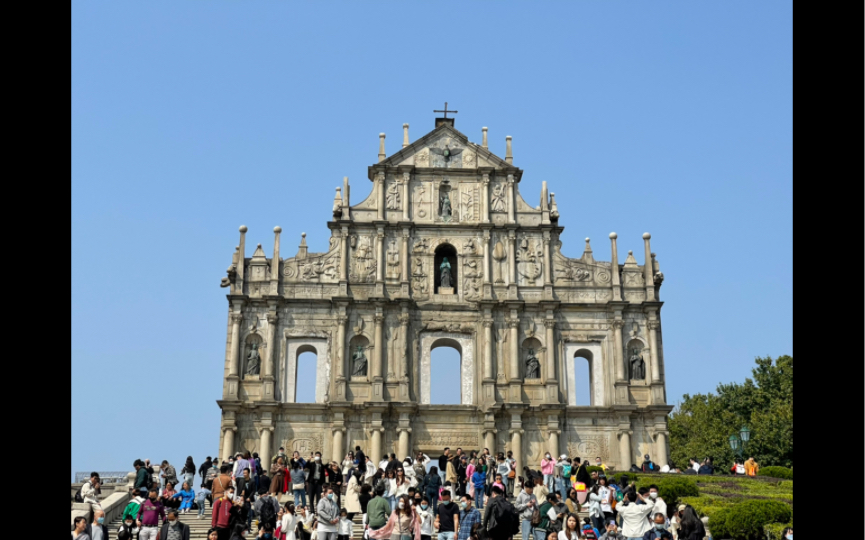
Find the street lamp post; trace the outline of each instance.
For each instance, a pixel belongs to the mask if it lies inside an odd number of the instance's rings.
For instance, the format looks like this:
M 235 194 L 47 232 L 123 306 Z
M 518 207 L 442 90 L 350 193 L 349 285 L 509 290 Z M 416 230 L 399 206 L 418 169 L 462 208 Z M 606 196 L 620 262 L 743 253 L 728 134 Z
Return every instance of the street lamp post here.
M 730 435 L 729 440 L 730 447 L 741 460 L 743 458 L 746 446 L 750 439 L 751 430 L 747 426 L 743 426 L 737 434 Z

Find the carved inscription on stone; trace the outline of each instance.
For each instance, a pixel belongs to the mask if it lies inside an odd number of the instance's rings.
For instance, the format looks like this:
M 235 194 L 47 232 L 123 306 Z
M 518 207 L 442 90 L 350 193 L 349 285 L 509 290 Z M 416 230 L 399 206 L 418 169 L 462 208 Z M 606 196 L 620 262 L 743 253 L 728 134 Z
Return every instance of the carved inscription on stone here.
M 579 440 L 569 440 L 567 446 L 569 455 L 587 458 L 594 460 L 595 457 L 601 457 L 602 461 L 606 462 L 611 460 L 609 445 L 609 439 L 607 435 L 584 435 L 579 437 Z
M 432 431 L 418 439 L 415 444 L 419 446 L 427 447 L 431 446 L 436 448 L 451 447 L 461 447 L 476 448 L 480 446 L 478 434 L 455 433 L 451 431 Z

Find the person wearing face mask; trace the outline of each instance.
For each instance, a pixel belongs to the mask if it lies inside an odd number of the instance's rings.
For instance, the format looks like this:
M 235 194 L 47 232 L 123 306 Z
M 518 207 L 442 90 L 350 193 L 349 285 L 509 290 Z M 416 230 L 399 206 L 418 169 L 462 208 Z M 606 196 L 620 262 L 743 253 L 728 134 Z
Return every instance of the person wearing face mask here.
M 415 510 L 420 521 L 420 526 L 421 540 L 431 540 L 433 532 L 433 518 L 434 512 L 430 505 L 431 501 L 428 497 L 422 497 L 416 496 Z
M 190 540 L 190 530 L 189 526 L 179 521 L 178 517 L 179 511 L 176 509 L 171 509 L 167 512 L 166 517 L 159 535 L 158 540 Z
M 648 497 L 643 497 L 640 493 L 628 492 L 626 499 L 629 503 L 617 506 L 618 513 L 622 522 L 622 532 L 625 537 L 630 539 L 637 538 L 641 538 L 651 529 L 651 523 L 647 521 L 646 516 L 650 515 L 654 508 L 654 500 Z M 636 504 L 638 499 L 643 501 L 646 504 Z
M 457 540 L 469 540 L 474 525 L 482 523 L 482 516 L 478 509 L 473 507 L 473 501 L 471 496 L 464 495 L 460 504 L 459 524 L 457 528 Z
M 599 457 L 599 456 L 595 458 L 595 466 L 598 467 L 602 468 L 603 471 L 606 472 L 608 467 L 603 463 L 601 457 Z
M 212 513 L 212 518 L 211 527 L 217 530 L 218 536 L 218 540 L 228 540 L 230 535 L 231 511 L 233 506 L 234 494 L 234 488 L 230 486 L 221 497 L 215 498 Z
M 782 534 L 782 538 L 785 540 L 793 540 L 793 528 L 791 527 L 787 527 L 783 530 Z
M 672 540 L 672 535 L 667 528 L 665 515 L 660 513 L 655 513 L 654 515 L 652 528 L 645 533 L 642 540 Z
M 137 538 L 138 530 L 135 524 L 134 517 L 130 516 L 124 516 L 123 520 L 118 530 L 118 540 L 126 533 L 129 539 Z
M 663 498 L 659 497 L 659 491 L 657 485 L 653 484 L 649 486 L 649 497 L 656 502 L 655 504 L 653 512 L 663 515 L 665 518 L 665 523 L 668 524 L 670 522 L 666 521 L 667 509 L 667 505 Z
M 554 492 L 553 475 L 556 462 L 551 457 L 550 453 L 548 452 L 541 461 L 541 471 L 543 475 L 543 481 L 549 492 Z
M 316 508 L 318 503 L 322 498 L 322 489 L 325 482 L 326 473 L 325 466 L 321 461 L 321 452 L 315 452 L 312 460 L 306 464 L 307 479 L 309 484 L 308 493 L 307 493 L 310 506 Z
M 105 520 L 104 513 L 101 509 L 98 509 L 93 512 L 93 519 L 92 523 L 88 524 L 86 528 L 86 532 L 90 536 L 91 540 L 109 540 L 107 527 L 104 524 Z
M 682 513 L 678 537 L 681 540 L 703 540 L 706 535 L 705 527 L 701 520 L 697 515 L 695 510 L 690 505 L 686 505 Z
M 338 531 L 339 513 L 339 506 L 336 504 L 333 489 L 329 484 L 324 489 L 324 495 L 319 501 L 316 507 L 316 512 L 318 521 L 317 534 L 317 540 L 336 540 Z
M 460 523 L 460 513 L 459 506 L 451 501 L 451 496 L 450 491 L 442 491 L 441 498 L 441 502 L 436 509 L 435 513 L 436 515 L 434 524 L 434 528 L 438 530 L 438 538 L 442 540 L 453 540 Z
M 370 530 L 369 537 L 375 540 L 420 540 L 420 520 L 414 508 L 410 503 L 408 496 L 403 496 L 398 499 L 396 508 L 384 526 L 376 530 Z
M 353 522 L 348 516 L 347 512 L 344 508 L 340 510 L 340 517 L 337 526 L 337 540 L 351 540 L 353 535 Z

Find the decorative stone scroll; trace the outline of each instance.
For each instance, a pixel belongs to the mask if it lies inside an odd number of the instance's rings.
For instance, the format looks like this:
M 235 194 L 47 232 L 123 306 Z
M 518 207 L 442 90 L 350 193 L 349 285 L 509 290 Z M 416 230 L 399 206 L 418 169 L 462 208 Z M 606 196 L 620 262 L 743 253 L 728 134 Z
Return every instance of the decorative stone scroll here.
M 321 432 L 295 433 L 293 439 L 284 441 L 282 445 L 286 448 L 288 454 L 295 451 L 299 452 L 301 456 L 308 456 L 310 452 L 324 451 L 324 438 Z

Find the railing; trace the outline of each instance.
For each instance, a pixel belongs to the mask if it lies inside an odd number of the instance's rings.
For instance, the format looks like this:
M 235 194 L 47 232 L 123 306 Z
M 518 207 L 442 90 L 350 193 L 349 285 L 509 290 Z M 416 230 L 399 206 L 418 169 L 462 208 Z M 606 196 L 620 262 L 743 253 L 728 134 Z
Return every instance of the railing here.
M 98 472 L 101 483 L 106 484 L 125 483 L 127 480 L 128 471 L 114 471 L 112 472 Z M 74 476 L 74 483 L 82 483 L 89 480 L 91 472 L 76 472 Z

